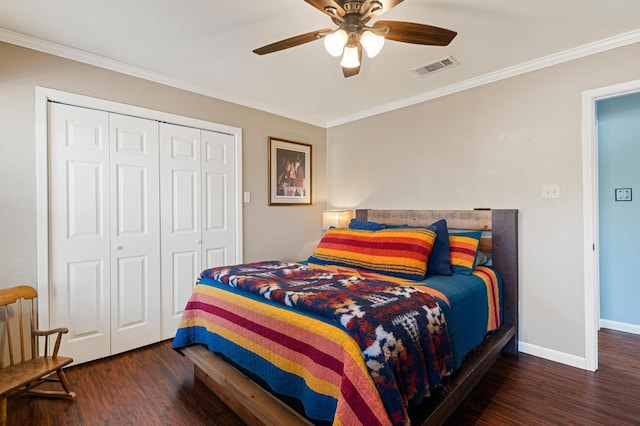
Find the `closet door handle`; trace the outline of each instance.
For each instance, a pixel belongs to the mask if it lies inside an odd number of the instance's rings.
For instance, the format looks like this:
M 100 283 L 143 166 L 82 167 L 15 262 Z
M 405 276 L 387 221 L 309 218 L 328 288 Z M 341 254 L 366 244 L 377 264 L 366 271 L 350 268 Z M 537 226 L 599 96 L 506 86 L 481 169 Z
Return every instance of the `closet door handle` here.
M 201 244 L 202 242 L 202 240 L 195 240 L 195 244 Z
M 121 250 L 123 247 L 119 245 L 115 245 L 117 246 L 114 246 L 111 248 L 115 251 Z

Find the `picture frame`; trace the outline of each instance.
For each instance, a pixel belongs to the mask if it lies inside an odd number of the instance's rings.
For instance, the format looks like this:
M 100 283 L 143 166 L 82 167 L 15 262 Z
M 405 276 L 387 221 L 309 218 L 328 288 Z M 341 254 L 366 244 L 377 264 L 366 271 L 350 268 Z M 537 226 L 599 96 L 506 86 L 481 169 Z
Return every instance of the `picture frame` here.
M 273 137 L 269 137 L 268 159 L 269 171 L 269 205 L 312 205 L 312 148 L 310 144 Z

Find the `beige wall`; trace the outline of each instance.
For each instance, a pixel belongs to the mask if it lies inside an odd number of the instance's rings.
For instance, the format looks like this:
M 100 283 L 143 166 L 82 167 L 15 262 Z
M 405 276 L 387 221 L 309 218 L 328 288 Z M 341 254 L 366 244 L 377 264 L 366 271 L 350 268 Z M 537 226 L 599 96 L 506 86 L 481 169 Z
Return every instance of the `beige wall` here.
M 449 96 L 329 129 L 327 135 L 327 150 L 329 203 L 337 207 L 470 209 L 475 207 L 516 208 L 520 210 L 520 283 L 521 341 L 530 348 L 555 351 L 579 357 L 585 357 L 585 331 L 583 254 L 581 116 L 581 96 L 583 91 L 640 78 L 640 43 L 562 64 Z M 542 187 L 546 184 L 561 184 L 561 199 L 542 199 Z
M 253 109 L 180 90 L 4 43 L 0 45 L 0 289 L 20 283 L 36 285 L 36 169 L 35 136 L 35 87 L 40 86 L 199 119 L 241 128 L 243 132 L 243 190 L 251 192 L 251 202 L 244 205 L 244 261 L 251 261 L 271 259 L 298 260 L 308 256 L 321 236 L 321 213 L 326 203 L 326 130 L 321 128 Z M 267 149 L 269 135 L 313 144 L 313 206 L 268 207 L 268 192 Z

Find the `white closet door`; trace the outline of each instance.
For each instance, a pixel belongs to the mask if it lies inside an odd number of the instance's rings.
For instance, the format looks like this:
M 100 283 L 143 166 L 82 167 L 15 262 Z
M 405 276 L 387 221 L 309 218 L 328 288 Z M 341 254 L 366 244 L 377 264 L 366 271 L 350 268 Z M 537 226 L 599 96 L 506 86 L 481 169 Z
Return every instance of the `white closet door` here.
M 70 331 L 63 337 L 65 353 L 71 356 L 79 363 L 110 355 L 110 248 L 109 192 L 109 162 L 108 113 L 64 105 L 50 103 L 49 107 L 50 181 L 50 265 L 51 269 L 50 290 L 50 327 L 67 327 Z
M 203 219 L 203 269 L 237 263 L 235 242 L 236 238 L 236 209 L 235 164 L 234 139 L 233 135 L 202 130 L 201 135 L 202 143 Z
M 192 128 L 162 123 L 160 127 L 160 165 L 161 205 L 162 312 L 162 339 L 168 339 L 174 336 L 186 304 L 202 268 L 201 253 L 202 240 L 201 158 L 200 130 Z
M 160 318 L 160 247 L 158 122 L 150 120 L 110 113 L 110 121 L 111 177 L 110 181 L 111 261 L 111 353 L 115 354 L 159 341 L 161 324 Z

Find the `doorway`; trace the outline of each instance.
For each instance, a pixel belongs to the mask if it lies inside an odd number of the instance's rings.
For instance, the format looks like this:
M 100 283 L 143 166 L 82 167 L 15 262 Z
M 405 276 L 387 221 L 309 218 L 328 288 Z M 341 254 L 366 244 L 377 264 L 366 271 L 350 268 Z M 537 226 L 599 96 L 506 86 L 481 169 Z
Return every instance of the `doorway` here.
M 640 319 L 636 304 L 640 297 L 640 290 L 634 270 L 639 261 L 636 245 L 637 237 L 640 233 L 640 223 L 637 219 L 640 185 L 640 170 L 637 165 L 640 154 L 640 92 L 597 101 L 599 186 L 600 298 L 600 327 L 636 334 L 640 334 Z
M 600 258 L 599 223 L 598 164 L 598 138 L 596 105 L 598 101 L 630 94 L 640 92 L 640 79 L 629 82 L 583 92 L 582 99 L 582 133 L 583 163 L 583 208 L 584 230 L 584 277 L 585 285 L 584 289 L 585 311 L 585 369 L 595 371 L 598 367 L 598 332 L 600 326 Z

